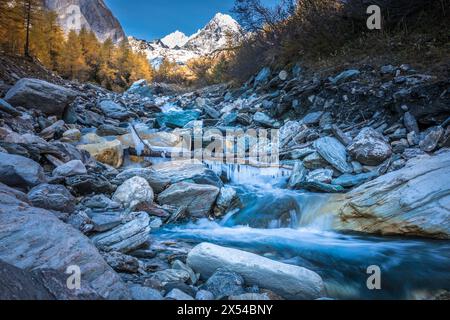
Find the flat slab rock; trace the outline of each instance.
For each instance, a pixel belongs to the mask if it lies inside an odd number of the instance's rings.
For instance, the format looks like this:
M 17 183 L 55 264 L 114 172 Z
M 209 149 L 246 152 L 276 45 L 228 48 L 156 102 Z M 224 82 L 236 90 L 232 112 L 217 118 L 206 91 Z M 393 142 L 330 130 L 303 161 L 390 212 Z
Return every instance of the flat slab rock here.
M 321 297 L 324 289 L 324 285 L 320 276 L 314 272 L 304 268 L 279 262 L 244 251 L 223 247 L 208 243 L 202 243 L 194 248 L 189 254 L 187 260 L 187 264 L 196 272 L 200 273 L 203 278 L 209 278 L 220 268 L 224 268 L 240 275 L 243 277 L 247 286 L 255 285 L 261 288 L 268 289 L 281 296 L 287 299 L 316 299 Z

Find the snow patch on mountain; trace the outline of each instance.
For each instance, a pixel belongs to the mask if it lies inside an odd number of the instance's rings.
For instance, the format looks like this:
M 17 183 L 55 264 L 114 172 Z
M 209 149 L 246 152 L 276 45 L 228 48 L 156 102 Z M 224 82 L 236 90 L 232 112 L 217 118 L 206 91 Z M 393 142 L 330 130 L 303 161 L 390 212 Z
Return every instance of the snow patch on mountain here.
M 172 49 L 178 47 L 180 48 L 184 46 L 189 39 L 189 37 L 184 34 L 184 33 L 177 30 L 161 39 L 161 42 L 165 44 L 167 46 Z

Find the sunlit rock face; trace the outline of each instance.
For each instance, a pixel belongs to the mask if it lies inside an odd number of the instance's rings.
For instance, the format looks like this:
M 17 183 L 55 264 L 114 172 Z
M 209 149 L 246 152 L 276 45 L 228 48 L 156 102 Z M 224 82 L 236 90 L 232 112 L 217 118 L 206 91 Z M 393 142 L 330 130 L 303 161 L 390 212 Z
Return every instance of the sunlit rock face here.
M 410 160 L 403 169 L 392 172 L 360 186 L 346 195 L 348 199 L 344 204 L 339 214 L 341 221 L 337 229 L 393 235 L 419 236 L 444 239 L 450 239 L 450 190 L 448 181 L 450 176 L 450 152 L 446 151 L 434 156 L 427 155 Z
M 59 23 L 66 33 L 72 30 L 79 31 L 84 27 L 85 29 L 94 31 L 97 37 L 100 41 L 104 41 L 110 37 L 115 43 L 119 42 L 125 38 L 125 34 L 119 22 L 114 16 L 103 0 L 45 0 L 45 4 L 48 9 L 54 11 L 58 14 Z

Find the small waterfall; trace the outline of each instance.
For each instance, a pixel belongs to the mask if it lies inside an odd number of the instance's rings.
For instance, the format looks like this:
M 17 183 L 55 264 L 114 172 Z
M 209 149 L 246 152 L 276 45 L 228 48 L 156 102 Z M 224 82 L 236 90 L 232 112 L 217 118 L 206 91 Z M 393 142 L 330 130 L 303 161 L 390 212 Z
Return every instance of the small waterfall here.
M 205 162 L 206 166 L 220 176 L 225 177 L 226 180 L 234 184 L 249 185 L 256 185 L 273 184 L 274 181 L 281 182 L 288 179 L 291 174 L 291 170 L 280 167 L 259 167 L 243 164 L 227 164 L 219 162 Z
M 141 156 L 145 148 L 145 146 L 141 139 L 139 138 L 135 129 L 131 123 L 129 126 L 129 131 L 130 129 L 132 139 L 134 144 L 137 156 Z

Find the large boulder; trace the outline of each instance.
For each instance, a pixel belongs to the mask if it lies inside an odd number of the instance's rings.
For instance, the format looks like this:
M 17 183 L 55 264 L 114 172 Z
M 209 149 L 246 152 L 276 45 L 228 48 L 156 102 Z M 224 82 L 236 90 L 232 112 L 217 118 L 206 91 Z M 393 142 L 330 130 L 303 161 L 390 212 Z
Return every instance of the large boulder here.
M 200 273 L 203 278 L 209 278 L 220 268 L 224 268 L 240 275 L 244 278 L 246 285 L 250 286 L 255 285 L 261 288 L 268 289 L 281 296 L 287 299 L 316 299 L 322 297 L 324 286 L 323 282 L 320 276 L 314 272 L 302 267 L 286 264 L 268 259 L 255 254 L 235 249 L 223 247 L 208 243 L 202 243 L 194 248 L 189 254 L 187 260 L 188 265 L 195 271 Z
M 60 212 L 71 213 L 75 211 L 75 203 L 76 205 L 75 197 L 62 185 L 58 185 L 42 184 L 30 190 L 28 194 L 28 198 L 30 202 L 33 206 L 49 210 L 60 211 Z
M 381 234 L 417 236 L 450 239 L 450 150 L 435 156 L 423 156 L 411 159 L 403 169 L 389 173 L 363 185 L 346 195 L 346 199 L 339 215 L 340 220 L 336 227 L 338 229 Z
M 171 205 L 181 207 L 185 207 L 188 214 L 193 217 L 198 217 L 202 218 L 208 216 L 219 194 L 220 189 L 214 186 L 208 185 L 202 185 L 185 182 L 180 182 L 171 186 L 158 196 L 158 202 L 163 205 Z
M 16 83 L 7 93 L 5 97 L 5 100 L 14 106 L 19 106 L 30 109 L 34 108 L 43 111 L 45 114 L 50 115 L 62 116 L 66 108 L 80 93 L 70 89 L 41 80 L 27 78 L 23 78 Z
M 81 145 L 77 146 L 78 149 L 87 151 L 93 157 L 98 161 L 112 166 L 119 169 L 123 163 L 123 146 L 119 140 L 112 140 L 114 141 L 109 141 L 101 143 L 89 144 Z
M 320 155 L 329 163 L 338 170 L 343 173 L 352 173 L 353 169 L 351 165 L 347 162 L 347 152 L 345 146 L 341 144 L 338 140 L 332 137 L 325 137 L 317 140 L 314 145 Z
M 96 235 L 91 239 L 95 245 L 103 251 L 107 252 L 118 251 L 116 252 L 126 253 L 134 250 L 145 244 L 148 240 L 151 229 L 149 225 L 150 219 L 147 213 L 143 212 L 133 213 L 134 217 L 128 222 L 113 229 L 107 232 Z
M 117 274 L 108 266 L 91 241 L 77 230 L 61 221 L 52 213 L 46 210 L 32 207 L 25 202 L 25 195 L 0 183 L 0 259 L 21 269 L 54 269 L 67 278 L 65 274 L 69 266 L 78 266 L 81 270 L 81 287 L 90 287 L 103 297 L 109 299 L 126 299 L 130 297 L 128 289 Z
M 17 155 L 8 154 L 4 153 L 0 153 L 0 182 L 12 187 L 25 188 L 33 187 L 46 182 L 44 172 L 41 166 L 33 160 Z
M 348 148 L 349 152 L 353 158 L 361 163 L 366 165 L 373 166 L 380 165 L 384 161 L 389 158 L 392 154 L 392 150 L 390 145 L 380 133 L 369 127 L 361 130 L 357 137 L 353 141 L 353 142 Z
M 124 182 L 116 191 L 113 197 L 113 200 L 125 206 L 123 207 L 132 209 L 141 203 L 145 203 L 152 204 L 154 199 L 154 194 L 152 189 L 149 185 L 147 181 L 143 178 L 136 176 Z
M 69 290 L 66 283 L 68 276 L 55 270 L 47 269 L 35 270 L 31 271 L 27 270 L 23 270 L 7 263 L 0 261 L 0 300 L 89 300 L 96 300 L 102 298 L 92 290 L 85 288 L 82 290 Z

